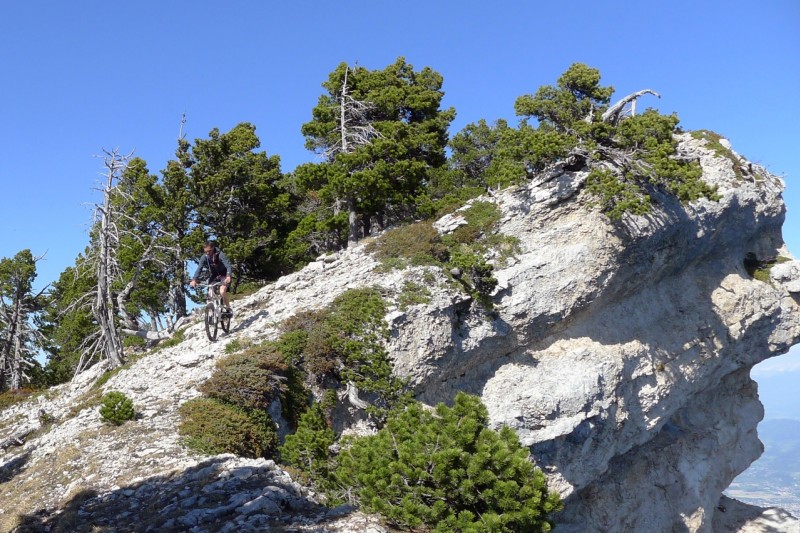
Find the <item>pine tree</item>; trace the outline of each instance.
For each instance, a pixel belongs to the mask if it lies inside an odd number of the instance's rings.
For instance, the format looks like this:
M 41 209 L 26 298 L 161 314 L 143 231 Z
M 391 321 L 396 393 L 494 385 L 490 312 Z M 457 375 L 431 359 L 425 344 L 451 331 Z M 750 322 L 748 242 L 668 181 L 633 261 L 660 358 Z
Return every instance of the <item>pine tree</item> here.
M 455 115 L 454 109 L 440 110 L 442 76 L 428 67 L 416 72 L 402 57 L 382 70 L 371 71 L 359 66 L 351 67 L 344 63 L 340 64 L 323 85 L 328 93 L 321 96 L 312 113 L 313 119 L 301 127 L 308 148 L 328 157 L 324 163 L 304 165 L 295 170 L 294 181 L 301 192 L 318 200 L 317 209 L 306 217 L 316 222 L 308 230 L 323 230 L 337 234 L 338 245 L 353 241 L 356 219 L 360 226 L 357 237 L 368 235 L 373 224 L 380 226 L 403 219 L 412 212 L 417 197 L 434 170 L 444 165 L 447 128 Z M 360 143 L 347 140 L 349 134 L 372 131 Z M 360 107 L 364 113 L 354 113 L 354 107 Z
M 383 429 L 373 436 L 354 439 L 343 444 L 334 477 L 341 494 L 348 495 L 368 511 L 380 513 L 399 526 L 413 528 L 425 525 L 438 532 L 517 532 L 548 531 L 553 527 L 547 516 L 563 508 L 559 496 L 547 490 L 544 475 L 530 462 L 529 451 L 521 446 L 515 432 L 507 427 L 495 432 L 488 427 L 488 413 L 477 397 L 458 393 L 451 408 L 440 403 L 433 412 L 416 402 L 391 415 Z
M 41 334 L 34 325 L 34 320 L 42 309 L 42 291 L 34 295 L 32 285 L 36 277 L 36 263 L 39 258 L 35 258 L 29 249 L 25 249 L 16 254 L 13 258 L 3 258 L 0 262 L 0 391 L 20 389 L 31 377 L 28 369 L 39 366 L 35 358 L 42 338 Z

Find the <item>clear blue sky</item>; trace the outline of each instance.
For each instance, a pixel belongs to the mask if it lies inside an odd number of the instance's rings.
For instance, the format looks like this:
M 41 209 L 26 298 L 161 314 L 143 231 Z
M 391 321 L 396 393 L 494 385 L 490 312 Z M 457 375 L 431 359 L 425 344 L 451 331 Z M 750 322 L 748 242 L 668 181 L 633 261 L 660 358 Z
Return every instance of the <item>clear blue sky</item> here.
M 800 255 L 800 161 L 797 130 L 800 118 L 796 95 L 800 84 L 800 4 L 797 0 L 632 2 L 628 1 L 434 1 L 375 2 L 156 1 L 116 2 L 89 0 L 74 2 L 0 0 L 0 126 L 0 180 L 4 195 L 5 245 L 0 255 L 10 257 L 25 247 L 47 258 L 39 264 L 39 285 L 55 280 L 86 245 L 95 187 L 100 177 L 102 148 L 118 148 L 146 159 L 152 173 L 160 171 L 174 152 L 182 113 L 187 113 L 186 136 L 191 140 L 205 137 L 214 126 L 226 131 L 241 121 L 255 123 L 264 151 L 279 155 L 285 172 L 314 157 L 303 146 L 300 125 L 308 120 L 328 74 L 342 61 L 380 70 L 402 55 L 417 69 L 429 66 L 444 75 L 445 106 L 454 106 L 458 114 L 450 134 L 477 120 L 504 118 L 515 124 L 513 100 L 555 80 L 572 62 L 581 61 L 601 70 L 603 84 L 616 87 L 615 98 L 646 87 L 657 91 L 662 99 L 648 97 L 642 102 L 679 115 L 685 129 L 711 129 L 729 138 L 735 150 L 786 179 L 787 218 L 783 235 L 793 253 Z

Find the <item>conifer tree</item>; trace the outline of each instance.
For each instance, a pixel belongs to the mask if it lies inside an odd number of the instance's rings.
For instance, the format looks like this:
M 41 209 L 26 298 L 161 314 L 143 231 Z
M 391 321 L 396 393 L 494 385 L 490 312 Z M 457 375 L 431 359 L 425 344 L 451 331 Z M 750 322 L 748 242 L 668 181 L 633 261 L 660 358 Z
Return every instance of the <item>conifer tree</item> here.
M 516 532 L 549 531 L 552 526 L 548 515 L 563 508 L 558 494 L 547 491 L 544 474 L 531 463 L 528 450 L 521 446 L 514 431 L 506 427 L 497 432 L 488 428 L 488 412 L 477 397 L 458 393 L 451 408 L 440 403 L 433 412 L 416 402 L 392 414 L 383 429 L 373 436 L 359 438 L 343 443 L 334 476 L 340 494 L 361 505 L 366 510 L 380 513 L 393 523 L 405 528 L 414 528 L 424 525 L 437 532 L 468 532 L 477 531 Z
M 42 308 L 42 295 L 45 289 L 34 295 L 32 286 L 36 276 L 36 262 L 41 258 L 35 258 L 29 249 L 25 249 L 16 254 L 13 258 L 3 258 L 0 262 L 0 391 L 20 389 L 30 378 L 29 369 L 39 365 L 35 358 L 39 346 L 42 339 L 41 334 L 35 326 L 34 320 Z
M 311 121 L 303 125 L 302 132 L 306 139 L 306 147 L 328 157 L 323 163 L 304 165 L 296 169 L 294 179 L 299 189 L 307 195 L 319 199 L 319 212 L 311 213 L 308 217 L 317 221 L 314 227 L 338 233 L 340 245 L 353 240 L 351 221 L 357 218 L 360 224 L 359 237 L 369 234 L 374 223 L 381 227 L 390 222 L 401 220 L 413 211 L 415 200 L 434 169 L 444 165 L 447 129 L 455 114 L 454 109 L 440 110 L 442 76 L 428 67 L 416 72 L 402 57 L 382 70 L 371 71 L 363 67 L 340 64 L 323 85 L 327 92 L 320 97 Z M 376 133 L 367 135 L 369 142 L 351 143 L 343 151 L 343 134 L 370 127 Z M 347 101 L 364 105 L 364 114 L 350 120 L 342 119 L 342 113 L 348 114 Z

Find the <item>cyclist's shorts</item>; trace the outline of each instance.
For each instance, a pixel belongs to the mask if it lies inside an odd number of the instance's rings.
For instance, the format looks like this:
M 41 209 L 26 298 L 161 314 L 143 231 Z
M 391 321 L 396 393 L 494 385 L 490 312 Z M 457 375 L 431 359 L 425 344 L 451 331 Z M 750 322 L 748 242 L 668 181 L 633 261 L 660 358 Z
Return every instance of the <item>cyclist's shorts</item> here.
M 230 288 L 230 282 L 226 283 L 225 280 L 227 276 L 227 274 L 223 274 L 216 276 L 212 276 L 209 281 L 209 283 L 212 283 L 219 282 L 226 286 L 226 288 Z

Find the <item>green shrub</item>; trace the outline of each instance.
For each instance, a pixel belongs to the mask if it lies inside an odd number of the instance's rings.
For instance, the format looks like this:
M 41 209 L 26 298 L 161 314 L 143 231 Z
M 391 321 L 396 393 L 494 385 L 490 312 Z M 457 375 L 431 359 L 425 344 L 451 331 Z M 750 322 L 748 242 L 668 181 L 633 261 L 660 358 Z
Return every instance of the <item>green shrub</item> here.
M 162 349 L 172 347 L 177 345 L 181 343 L 185 340 L 184 331 L 182 328 L 181 330 L 175 331 L 171 337 L 160 342 L 159 343 L 156 349 Z
M 244 348 L 244 344 L 238 339 L 231 339 L 226 345 L 224 349 L 225 353 L 229 355 L 240 351 Z
M 11 390 L 0 393 L 0 412 L 7 408 L 23 401 L 30 397 L 34 393 L 28 389 L 14 389 L 16 390 Z
M 319 490 L 323 490 L 330 477 L 330 458 L 329 447 L 335 443 L 335 436 L 333 431 L 326 422 L 324 411 L 320 404 L 315 404 L 301 416 L 296 432 L 286 437 L 285 442 L 281 449 L 281 460 L 286 464 L 299 468 Z
M 184 437 L 183 443 L 189 448 L 201 453 L 212 455 L 223 453 L 233 453 L 240 456 L 255 458 L 260 457 L 272 457 L 275 452 L 278 439 L 271 419 L 265 412 L 257 410 L 248 411 L 212 398 L 197 398 L 184 403 L 180 408 L 181 422 L 177 431 Z
M 721 142 L 723 137 L 715 132 L 708 130 L 696 130 L 691 132 L 691 136 L 696 139 L 706 141 L 706 147 L 713 151 L 716 156 L 727 159 L 731 162 L 735 174 L 739 181 L 745 180 L 741 170 L 741 163 L 731 149 L 724 146 Z
M 118 391 L 110 391 L 102 397 L 99 413 L 104 420 L 114 425 L 120 425 L 129 420 L 133 420 L 135 416 L 134 406 L 132 400 L 123 393 Z
M 611 220 L 620 220 L 625 213 L 641 215 L 651 212 L 650 196 L 641 194 L 640 186 L 619 177 L 608 169 L 592 169 L 588 175 L 586 181 L 586 190 L 595 198 L 591 205 L 597 205 Z
M 404 528 L 425 527 L 437 532 L 464 532 L 471 531 L 514 532 L 547 531 L 552 527 L 547 515 L 562 509 L 558 494 L 547 491 L 544 475 L 530 461 L 529 451 L 521 446 L 515 432 L 506 426 L 498 432 L 488 428 L 488 412 L 477 397 L 459 392 L 452 407 L 439 404 L 433 413 L 417 402 L 391 413 L 384 427 L 376 435 L 344 441 L 333 476 L 333 486 L 342 487 L 335 496 L 348 496 L 366 511 L 380 513 L 394 524 Z
M 430 302 L 431 294 L 427 287 L 412 281 L 406 281 L 398 298 L 398 304 L 401 310 L 405 310 L 410 306 L 420 304 L 425 304 Z
M 774 259 L 760 260 L 757 257 L 753 252 L 748 252 L 743 262 L 746 270 L 751 277 L 762 282 L 771 284 L 771 278 L 770 274 L 771 268 L 775 265 L 792 260 L 783 256 L 778 256 Z
M 438 232 L 432 225 L 432 221 L 422 221 L 388 231 L 367 246 L 367 251 L 374 253 L 379 260 L 392 262 L 395 266 L 404 267 L 408 265 L 440 264 L 446 261 L 448 256 L 447 251 Z
M 233 354 L 219 360 L 211 377 L 199 386 L 199 390 L 208 396 L 248 409 L 267 409 L 283 388 L 285 379 L 282 375 L 288 368 L 282 355 L 272 345 L 263 345 L 257 349 L 251 348 L 241 353 Z
M 321 386 L 335 386 L 343 382 L 353 382 L 359 390 L 371 395 L 369 411 L 380 419 L 383 413 L 402 396 L 403 382 L 392 375 L 392 366 L 384 345 L 390 331 L 384 321 L 387 308 L 381 293 L 374 288 L 351 289 L 339 296 L 325 309 L 301 313 L 285 321 L 281 328 L 284 333 L 274 344 L 292 364 L 296 364 Z M 300 407 L 298 393 L 296 405 Z
M 124 348 L 132 348 L 136 349 L 145 347 L 147 343 L 146 339 L 135 335 L 127 335 L 122 339 Z

